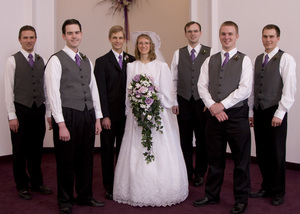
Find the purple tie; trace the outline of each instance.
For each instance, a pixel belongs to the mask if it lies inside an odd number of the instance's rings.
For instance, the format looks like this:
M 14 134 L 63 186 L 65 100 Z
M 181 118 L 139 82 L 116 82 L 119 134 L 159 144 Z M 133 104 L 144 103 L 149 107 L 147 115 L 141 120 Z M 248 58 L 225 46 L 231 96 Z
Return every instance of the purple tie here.
M 28 61 L 31 67 L 33 67 L 34 62 L 33 59 L 33 55 L 31 54 L 28 55 L 29 60 L 30 61 Z
M 229 60 L 229 53 L 227 52 L 224 54 L 225 58 L 225 59 L 222 65 L 222 68 Z
M 123 65 L 122 60 L 122 55 L 119 55 L 118 59 L 119 58 L 118 64 L 119 63 L 120 68 L 122 69 L 122 63 Z
M 192 49 L 191 52 L 191 60 L 194 61 L 196 57 L 195 54 L 195 49 Z
M 78 54 L 76 54 L 75 59 L 75 61 L 78 65 L 79 67 L 81 63 L 80 62 L 80 58 Z
M 268 55 L 265 55 L 265 59 L 262 65 L 263 68 L 268 62 L 268 58 L 269 59 Z

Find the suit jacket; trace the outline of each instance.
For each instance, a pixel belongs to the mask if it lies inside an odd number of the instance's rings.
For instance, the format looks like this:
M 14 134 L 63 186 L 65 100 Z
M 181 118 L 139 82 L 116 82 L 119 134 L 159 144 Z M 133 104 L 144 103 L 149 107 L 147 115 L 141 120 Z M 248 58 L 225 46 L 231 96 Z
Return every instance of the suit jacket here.
M 124 52 L 123 53 L 123 68 L 121 69 L 116 59 L 114 54 L 111 49 L 107 54 L 100 57 L 96 60 L 94 72 L 99 92 L 101 104 L 102 114 L 103 112 L 103 118 L 109 117 L 111 121 L 119 120 L 125 117 L 125 105 L 126 87 L 127 89 L 126 83 L 126 79 L 127 73 L 126 68 L 128 62 L 132 62 L 136 59 L 134 57 Z

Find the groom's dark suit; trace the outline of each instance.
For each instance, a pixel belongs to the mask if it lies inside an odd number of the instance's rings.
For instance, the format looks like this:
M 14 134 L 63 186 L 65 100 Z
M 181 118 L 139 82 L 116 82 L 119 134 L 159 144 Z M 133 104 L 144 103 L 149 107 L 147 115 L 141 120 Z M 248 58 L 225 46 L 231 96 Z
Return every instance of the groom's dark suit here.
M 101 157 L 102 167 L 103 183 L 107 192 L 112 192 L 113 188 L 114 172 L 114 143 L 116 140 L 116 158 L 118 156 L 124 132 L 126 116 L 125 115 L 126 79 L 126 72 L 127 62 L 132 62 L 136 59 L 123 51 L 123 68 L 121 69 L 115 56 L 112 50 L 100 57 L 96 60 L 94 72 L 98 87 L 100 97 L 102 113 L 103 113 L 103 119 L 108 117 L 111 121 L 111 129 L 103 129 L 100 136 L 101 144 Z

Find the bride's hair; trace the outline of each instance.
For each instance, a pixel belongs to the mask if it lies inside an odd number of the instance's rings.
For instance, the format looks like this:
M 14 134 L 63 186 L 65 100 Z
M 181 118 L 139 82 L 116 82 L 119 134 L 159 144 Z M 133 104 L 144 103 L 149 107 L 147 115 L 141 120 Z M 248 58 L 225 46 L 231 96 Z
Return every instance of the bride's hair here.
M 138 60 L 140 60 L 141 57 L 140 54 L 138 47 L 139 39 L 143 37 L 149 40 L 150 42 L 150 48 L 149 55 L 148 57 L 150 61 L 152 61 L 156 59 L 155 48 L 155 46 L 150 36 L 146 34 L 141 34 L 137 37 L 135 47 L 135 58 Z

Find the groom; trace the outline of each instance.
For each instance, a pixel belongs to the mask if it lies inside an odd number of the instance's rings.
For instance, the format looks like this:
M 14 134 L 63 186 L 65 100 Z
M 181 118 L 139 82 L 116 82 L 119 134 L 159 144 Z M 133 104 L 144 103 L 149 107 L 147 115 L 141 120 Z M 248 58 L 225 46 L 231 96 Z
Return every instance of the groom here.
M 124 132 L 126 118 L 125 113 L 126 76 L 126 70 L 127 62 L 132 62 L 136 59 L 127 53 L 123 52 L 122 48 L 125 41 L 125 33 L 123 27 L 116 25 L 111 28 L 109 32 L 109 38 L 112 48 L 108 53 L 100 57 L 96 60 L 94 72 L 98 87 L 100 97 L 103 116 L 101 123 L 103 130 L 100 136 L 101 144 L 101 156 L 102 168 L 103 184 L 106 191 L 105 196 L 108 199 L 113 199 L 114 165 L 114 144 L 116 140 L 116 158 L 117 160 L 120 148 Z

